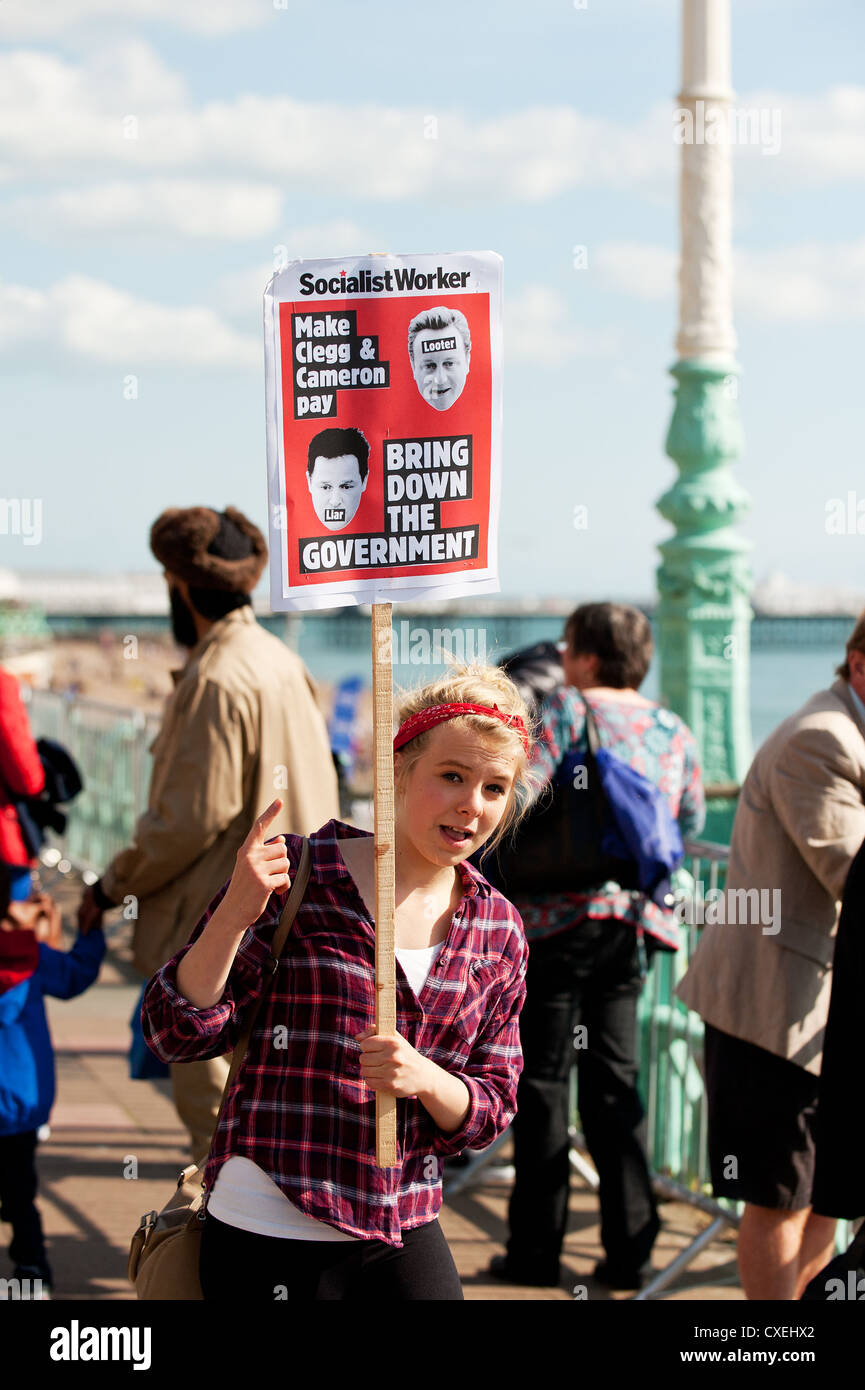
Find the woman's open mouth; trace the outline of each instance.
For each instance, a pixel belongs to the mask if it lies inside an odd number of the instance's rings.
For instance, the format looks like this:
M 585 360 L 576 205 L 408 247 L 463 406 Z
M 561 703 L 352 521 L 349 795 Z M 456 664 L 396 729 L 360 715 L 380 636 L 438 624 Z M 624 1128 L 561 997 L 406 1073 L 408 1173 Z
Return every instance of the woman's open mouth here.
M 447 826 L 441 825 L 439 829 L 445 839 L 450 845 L 461 846 L 470 842 L 473 837 L 472 832 L 458 827 Z

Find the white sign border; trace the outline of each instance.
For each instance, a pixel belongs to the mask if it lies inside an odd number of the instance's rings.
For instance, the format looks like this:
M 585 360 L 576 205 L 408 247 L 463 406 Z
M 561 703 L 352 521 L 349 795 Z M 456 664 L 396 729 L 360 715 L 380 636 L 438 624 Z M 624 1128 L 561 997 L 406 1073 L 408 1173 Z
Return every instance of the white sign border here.
M 444 600 L 499 592 L 498 561 L 498 527 L 501 492 L 503 400 L 502 378 L 503 260 L 497 252 L 376 254 L 353 257 L 292 260 L 271 276 L 264 293 L 266 447 L 268 474 L 268 523 L 271 552 L 270 573 L 270 601 L 273 612 L 293 612 L 385 602 Z M 490 496 L 487 550 L 489 563 L 485 569 L 411 577 L 379 575 L 370 579 L 339 580 L 304 587 L 288 585 L 286 531 L 277 524 L 286 511 L 281 363 L 278 303 L 299 298 L 299 275 L 305 270 L 327 276 L 329 267 L 346 271 L 348 277 L 365 269 L 378 276 L 388 268 L 409 266 L 422 273 L 428 273 L 447 263 L 447 270 L 468 269 L 476 273 L 480 283 L 447 292 L 447 298 L 489 292 L 490 357 L 492 386 L 490 450 Z M 389 298 L 418 298 L 418 290 L 394 290 Z M 382 298 L 372 292 L 350 296 L 358 300 Z M 344 305 L 346 296 L 336 293 L 332 298 Z M 278 564 L 273 563 L 274 550 L 280 555 Z

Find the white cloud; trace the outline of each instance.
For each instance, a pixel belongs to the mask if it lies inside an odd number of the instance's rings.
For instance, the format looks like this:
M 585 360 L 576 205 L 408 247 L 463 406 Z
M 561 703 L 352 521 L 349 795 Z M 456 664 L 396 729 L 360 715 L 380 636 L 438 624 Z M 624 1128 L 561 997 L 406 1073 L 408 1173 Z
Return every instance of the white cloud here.
M 176 365 L 261 368 L 262 346 L 257 338 L 239 333 L 226 324 L 212 308 L 201 306 L 170 306 L 145 300 L 101 281 L 77 275 L 64 278 L 45 290 L 0 282 L 0 352 L 20 362 L 27 353 L 48 357 L 62 354 L 83 362 L 116 364 L 133 373 L 141 365 Z
M 8 199 L 0 215 L 3 221 L 27 229 L 31 236 L 51 240 L 59 233 L 125 232 L 137 235 L 170 234 L 191 239 L 240 240 L 269 235 L 279 225 L 282 197 L 280 190 L 272 185 L 178 178 L 115 182 Z
M 766 250 L 739 249 L 734 252 L 733 294 L 736 314 L 766 322 L 810 323 L 865 317 L 865 240 L 843 244 L 810 244 Z M 593 260 L 607 287 L 645 301 L 657 301 L 673 297 L 677 287 L 678 254 L 666 248 L 635 243 L 609 243 L 599 248 Z
M 31 124 L 34 120 L 50 130 L 50 122 L 72 126 L 72 139 L 77 142 L 88 132 L 75 129 L 78 123 L 97 113 L 153 112 L 168 108 L 181 109 L 186 100 L 186 85 L 181 75 L 166 65 L 153 47 L 140 39 L 117 42 L 94 49 L 80 65 L 43 50 L 13 49 L 0 54 L 0 106 L 9 125 L 2 135 L 12 148 L 26 148 Z M 64 139 L 63 128 L 54 133 Z
M 735 264 L 734 295 L 739 312 L 771 322 L 791 322 L 810 323 L 865 318 L 865 242 L 864 238 L 858 242 L 843 244 L 809 244 L 777 250 L 739 252 Z
M 397 109 L 371 103 L 353 106 L 242 94 L 231 101 L 211 101 L 196 107 L 187 100 L 182 83 L 147 45 L 138 41 L 96 51 L 79 65 L 46 53 L 16 49 L 0 57 L 0 174 L 8 180 L 16 170 L 21 177 L 100 174 L 192 170 L 197 178 L 211 173 L 278 178 L 294 193 L 318 192 L 377 199 L 405 199 L 426 195 L 511 198 L 532 203 L 579 184 L 618 186 L 661 180 L 672 188 L 673 143 L 664 136 L 669 113 L 658 107 L 640 127 L 587 117 L 570 107 L 537 107 L 481 122 L 452 111 L 440 112 L 434 138 L 428 138 L 427 107 Z
M 274 15 L 272 0 L 123 0 L 122 15 L 123 23 L 156 21 L 203 34 L 224 34 L 260 26 Z M 28 0 L 4 0 L 0 14 L 0 38 L 53 38 L 58 34 L 95 22 L 116 22 L 118 15 L 118 0 Z
M 287 191 L 387 200 L 431 196 L 539 202 L 576 187 L 641 189 L 651 196 L 673 197 L 680 149 L 674 138 L 674 102 L 658 102 L 632 123 L 588 116 L 571 106 L 534 106 L 483 121 L 443 108 L 430 129 L 427 107 L 399 108 L 373 103 L 346 105 L 248 93 L 195 105 L 180 79 L 145 41 L 133 40 L 92 50 L 79 64 L 43 51 L 12 50 L 0 56 L 0 178 L 40 176 L 129 177 L 132 172 L 189 172 L 197 178 L 211 176 L 279 181 Z M 772 92 L 745 94 L 736 101 L 737 110 L 757 112 L 779 153 L 765 156 L 761 143 L 734 149 L 737 182 L 747 188 L 812 185 L 860 178 L 865 171 L 865 142 L 860 138 L 865 108 L 865 87 L 845 86 L 808 99 Z
M 541 365 L 556 366 L 576 356 L 613 356 L 619 349 L 618 335 L 609 330 L 602 333 L 583 330 L 571 322 L 566 305 L 559 293 L 549 287 L 535 284 L 526 287 L 514 296 L 506 299 L 504 334 L 506 355 L 509 361 L 525 361 Z
M 667 298 L 675 288 L 678 268 L 678 256 L 676 252 L 660 247 L 636 243 L 607 243 L 601 245 L 590 259 L 589 270 L 593 267 L 599 271 L 605 283 L 622 292 L 643 300 L 661 300 Z
M 765 129 L 763 142 L 740 145 L 736 151 L 738 170 L 756 185 L 813 187 L 860 180 L 865 176 L 865 141 L 861 138 L 865 121 L 865 86 L 846 85 L 832 88 L 816 97 L 801 97 L 779 91 L 758 91 L 736 100 L 735 107 L 758 113 Z M 762 143 L 779 145 L 777 154 L 763 154 Z

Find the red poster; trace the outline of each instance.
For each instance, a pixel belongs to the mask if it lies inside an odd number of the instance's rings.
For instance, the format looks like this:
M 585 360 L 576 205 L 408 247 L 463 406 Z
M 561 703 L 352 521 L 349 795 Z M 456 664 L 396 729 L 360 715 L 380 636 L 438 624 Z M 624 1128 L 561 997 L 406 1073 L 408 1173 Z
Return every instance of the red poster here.
M 500 485 L 502 261 L 494 252 L 293 262 L 271 279 L 265 298 L 272 607 L 277 611 L 403 599 L 444 598 L 497 591 L 497 522 Z

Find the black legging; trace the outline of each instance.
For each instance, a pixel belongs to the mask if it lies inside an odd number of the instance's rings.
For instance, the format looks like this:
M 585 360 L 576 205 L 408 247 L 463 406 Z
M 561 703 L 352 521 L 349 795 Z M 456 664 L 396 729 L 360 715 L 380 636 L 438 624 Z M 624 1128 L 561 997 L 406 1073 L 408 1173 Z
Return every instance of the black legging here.
M 403 1247 L 396 1248 L 376 1239 L 357 1242 L 296 1240 L 255 1234 L 226 1224 L 208 1214 L 204 1222 L 199 1270 L 204 1301 L 237 1302 L 321 1301 L 438 1300 L 463 1301 L 463 1293 L 454 1261 L 437 1219 L 402 1233 Z
M 601 1238 L 610 1267 L 618 1274 L 635 1274 L 647 1266 L 659 1225 L 645 1148 L 646 1123 L 637 1084 L 636 1044 L 638 999 L 642 985 L 642 969 L 635 924 L 614 919 L 585 919 L 565 930 L 531 944 L 526 978 L 527 996 L 519 1021 L 524 1064 L 517 1091 L 517 1112 L 512 1126 L 516 1178 L 509 1205 L 508 1257 L 515 1267 L 554 1280 L 560 1276 L 559 1262 L 568 1218 L 569 1178 L 569 1078 L 574 1063 L 578 1071 L 578 1102 L 584 1137 L 600 1178 Z M 581 1024 L 585 1029 L 584 1045 L 578 1048 L 575 1030 Z

